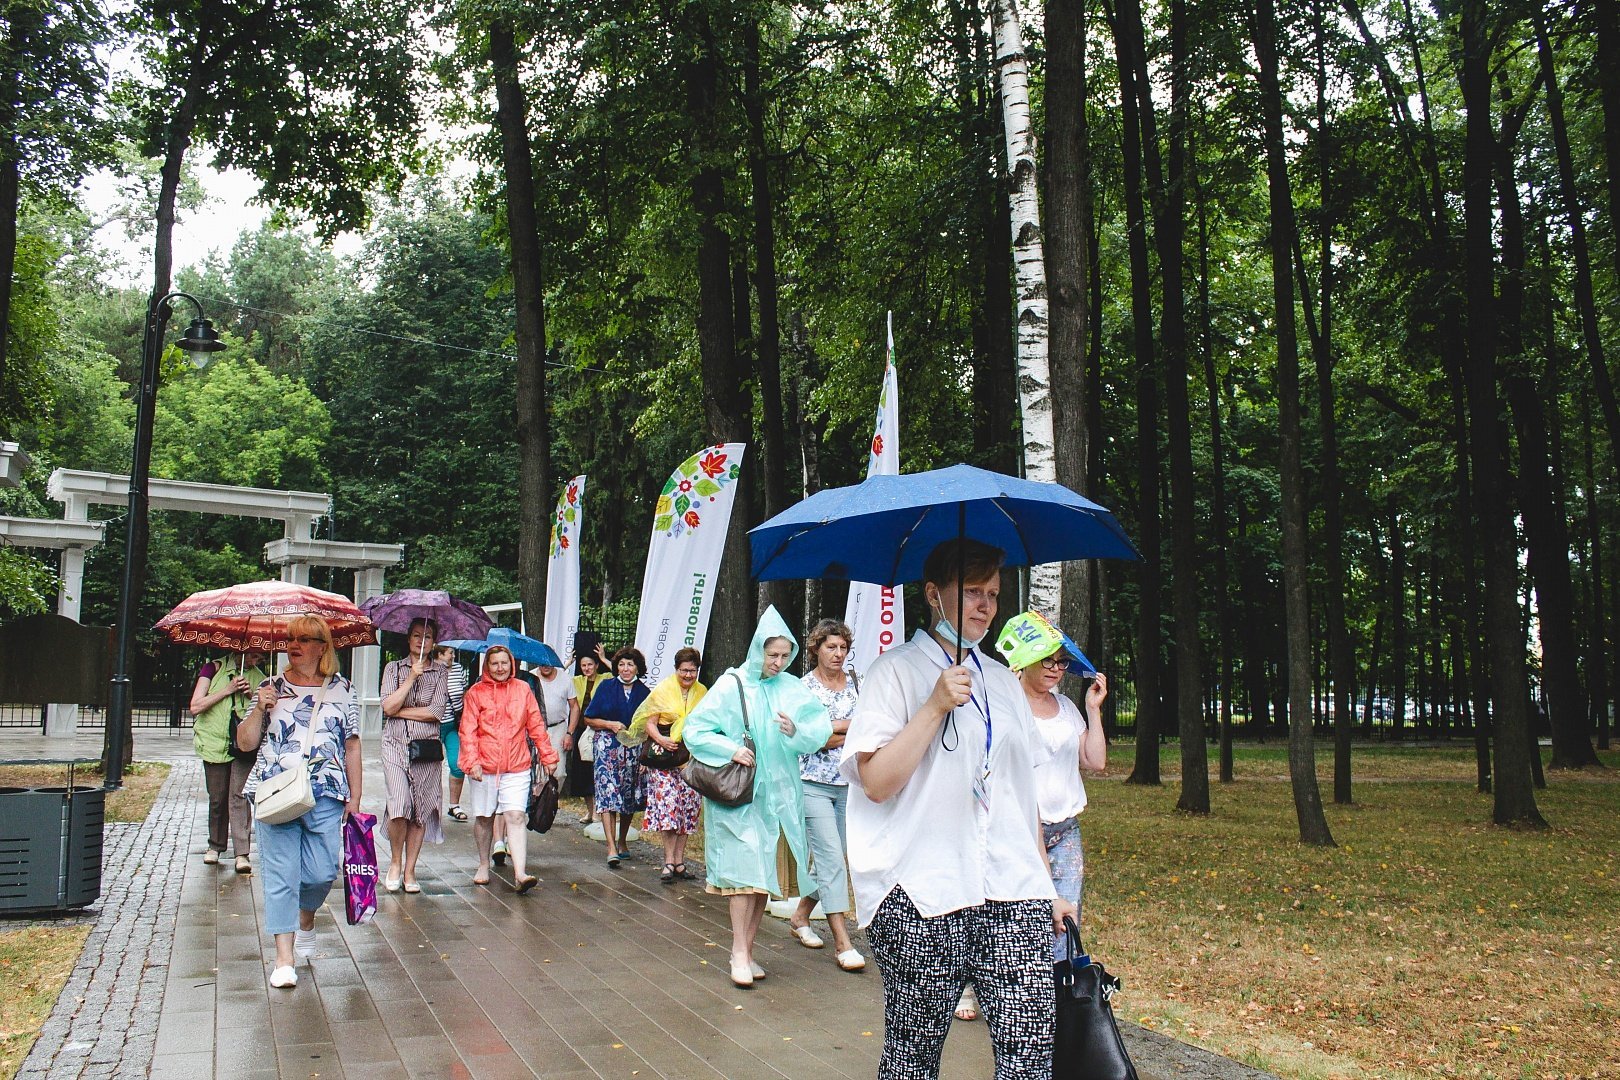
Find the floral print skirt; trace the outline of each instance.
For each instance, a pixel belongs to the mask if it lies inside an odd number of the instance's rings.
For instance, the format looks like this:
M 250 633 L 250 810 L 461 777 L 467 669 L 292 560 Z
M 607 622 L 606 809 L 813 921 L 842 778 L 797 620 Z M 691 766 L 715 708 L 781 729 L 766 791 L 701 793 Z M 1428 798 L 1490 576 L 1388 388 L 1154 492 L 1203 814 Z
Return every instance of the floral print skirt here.
M 643 829 L 647 831 L 689 834 L 696 829 L 702 798 L 700 794 L 685 782 L 680 770 L 647 769 L 647 806 Z
M 593 763 L 596 810 L 629 814 L 641 810 L 645 804 L 645 783 L 639 759 L 639 748 L 623 746 L 612 732 L 597 731 L 594 735 L 594 759 Z

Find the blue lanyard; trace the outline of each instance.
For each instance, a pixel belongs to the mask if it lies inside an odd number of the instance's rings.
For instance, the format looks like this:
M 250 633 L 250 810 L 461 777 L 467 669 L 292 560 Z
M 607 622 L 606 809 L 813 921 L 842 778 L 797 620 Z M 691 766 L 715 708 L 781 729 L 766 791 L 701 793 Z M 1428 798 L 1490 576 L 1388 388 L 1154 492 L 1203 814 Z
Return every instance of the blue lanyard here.
M 989 706 L 988 683 L 984 676 L 982 665 L 975 650 L 969 650 L 967 654 L 972 660 L 979 673 L 980 679 L 985 685 L 986 693 L 982 705 L 970 687 L 970 701 L 981 714 L 985 722 L 986 732 L 984 766 L 987 773 L 993 742 L 993 722 Z M 956 666 L 950 652 L 944 646 L 940 645 L 949 666 Z M 955 748 L 944 743 L 944 730 L 941 734 L 942 743 L 948 751 Z M 954 729 L 955 708 L 949 718 Z

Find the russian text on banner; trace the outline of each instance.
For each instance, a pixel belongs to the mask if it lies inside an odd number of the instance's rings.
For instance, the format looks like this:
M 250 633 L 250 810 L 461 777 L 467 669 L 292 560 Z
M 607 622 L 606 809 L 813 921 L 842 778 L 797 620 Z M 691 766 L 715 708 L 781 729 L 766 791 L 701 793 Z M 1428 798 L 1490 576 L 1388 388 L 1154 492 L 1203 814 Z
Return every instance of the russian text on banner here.
M 686 645 L 703 650 L 730 519 L 735 501 L 745 444 L 738 442 L 706 447 L 675 468 L 657 501 L 645 572 L 635 642 L 648 659 L 648 683 L 654 684 L 673 669 L 673 654 Z

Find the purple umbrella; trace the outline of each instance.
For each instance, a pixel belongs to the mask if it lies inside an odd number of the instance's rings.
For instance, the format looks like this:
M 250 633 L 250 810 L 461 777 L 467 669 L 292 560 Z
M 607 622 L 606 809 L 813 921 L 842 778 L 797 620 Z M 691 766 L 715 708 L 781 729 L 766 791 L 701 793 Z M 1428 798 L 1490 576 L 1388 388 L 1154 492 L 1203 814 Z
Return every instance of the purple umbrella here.
M 437 625 L 437 639 L 483 639 L 493 627 L 493 620 L 477 604 L 454 597 L 444 590 L 404 589 L 362 601 L 360 608 L 378 629 L 407 633 L 412 622 L 418 619 L 431 619 Z

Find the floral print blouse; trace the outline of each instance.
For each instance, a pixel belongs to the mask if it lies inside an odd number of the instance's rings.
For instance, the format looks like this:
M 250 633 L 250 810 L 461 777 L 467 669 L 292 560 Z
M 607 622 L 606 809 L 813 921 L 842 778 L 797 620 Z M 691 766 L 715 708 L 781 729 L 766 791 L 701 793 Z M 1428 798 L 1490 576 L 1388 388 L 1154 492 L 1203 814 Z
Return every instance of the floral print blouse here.
M 853 717 L 858 697 L 858 691 L 853 676 L 847 676 L 845 688 L 835 691 L 825 686 L 812 671 L 801 677 L 801 682 L 826 706 L 832 722 L 847 721 Z M 830 749 L 826 748 L 800 756 L 800 772 L 802 780 L 832 785 L 847 785 L 848 781 L 839 771 L 843 755 L 843 746 Z
M 359 704 L 351 682 L 339 673 L 330 677 L 307 743 L 312 790 L 316 798 L 326 797 L 348 802 L 349 789 L 344 757 L 347 739 L 359 737 Z M 309 723 L 321 687 L 295 685 L 279 675 L 267 680 L 275 685 L 279 696 L 271 711 L 258 756 L 242 794 L 251 800 L 261 782 L 282 772 L 295 763 L 300 751 L 300 729 Z

